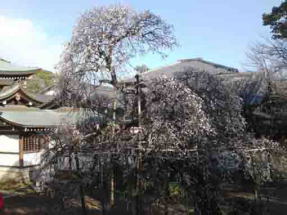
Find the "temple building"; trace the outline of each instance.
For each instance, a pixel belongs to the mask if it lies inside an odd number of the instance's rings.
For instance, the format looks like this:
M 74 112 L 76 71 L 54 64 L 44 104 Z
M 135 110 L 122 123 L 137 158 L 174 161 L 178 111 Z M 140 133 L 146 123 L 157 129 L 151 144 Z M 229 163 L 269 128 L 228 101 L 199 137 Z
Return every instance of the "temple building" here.
M 29 92 L 26 88 L 26 83 L 36 72 L 41 70 L 40 68 L 20 67 L 13 64 L 3 59 L 0 59 L 0 181 L 8 178 L 23 177 L 29 173 L 29 169 L 39 165 L 41 158 L 41 154 L 48 145 L 50 140 L 47 132 L 56 127 L 66 118 L 66 112 L 61 111 L 61 109 L 56 110 L 49 109 L 52 105 L 53 96 L 42 94 L 34 94 Z

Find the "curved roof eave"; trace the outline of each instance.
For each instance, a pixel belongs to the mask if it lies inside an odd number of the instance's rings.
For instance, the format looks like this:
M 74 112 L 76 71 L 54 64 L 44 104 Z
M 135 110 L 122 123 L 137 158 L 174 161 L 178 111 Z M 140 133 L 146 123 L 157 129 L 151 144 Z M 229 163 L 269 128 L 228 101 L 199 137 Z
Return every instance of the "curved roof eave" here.
M 52 129 L 57 127 L 59 125 L 46 125 L 48 126 L 42 125 L 26 125 L 18 123 L 17 123 L 13 121 L 8 120 L 0 116 L 0 120 L 1 120 L 12 126 L 14 126 L 24 128 L 32 128 L 39 129 L 37 128 L 42 129 Z
M 29 112 L 21 111 L 2 111 L 0 116 L 0 120 L 1 120 L 13 126 L 25 128 L 55 128 L 60 125 L 63 120 L 64 120 L 63 116 L 59 114 L 55 114 L 54 112 L 45 111 L 41 111 L 36 111 Z
M 9 89 L 1 93 L 0 94 L 0 101 L 3 100 L 9 99 L 9 98 L 14 96 L 16 93 L 21 92 L 25 95 L 24 96 L 33 101 L 37 103 L 42 104 L 49 102 L 45 100 L 45 101 L 35 97 L 37 97 L 37 96 L 31 93 L 24 89 L 19 85 L 18 84 L 14 86 L 13 86 Z
M 6 76 L 10 77 L 11 75 L 11 77 L 18 76 L 27 76 L 35 74 L 36 72 L 41 70 L 42 69 L 37 69 L 33 70 L 17 72 L 18 71 L 4 71 L 0 69 L 0 76 Z

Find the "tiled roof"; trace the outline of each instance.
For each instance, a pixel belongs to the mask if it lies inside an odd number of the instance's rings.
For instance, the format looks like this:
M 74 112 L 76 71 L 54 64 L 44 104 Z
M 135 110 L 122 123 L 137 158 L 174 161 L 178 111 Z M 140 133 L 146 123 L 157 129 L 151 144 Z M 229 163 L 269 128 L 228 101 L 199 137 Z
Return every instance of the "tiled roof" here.
M 20 109 L 16 108 L 12 109 L 4 109 L 0 110 L 0 119 L 3 121 L 8 123 L 12 125 L 28 128 L 47 128 L 56 127 L 60 125 L 67 124 L 74 124 L 83 119 L 88 117 L 81 110 L 76 111 L 70 111 L 64 110 L 66 111 L 48 110 L 41 110 L 36 108 L 32 109 L 28 108 L 24 108 Z M 99 118 L 94 115 L 94 118 Z
M 39 103 L 46 103 L 52 100 L 54 98 L 51 96 L 39 94 L 34 94 L 30 92 L 29 92 L 20 85 L 20 84 L 17 83 L 13 85 L 5 88 L 0 92 L 0 100 L 4 100 L 8 98 L 18 92 L 21 91 L 29 98 L 30 98 L 35 101 Z
M 238 69 L 211 62 L 204 60 L 201 58 L 196 58 L 192 59 L 185 59 L 177 61 L 175 64 L 170 65 L 166 66 L 156 69 L 145 72 L 140 74 L 141 78 L 145 80 L 149 80 L 154 78 L 163 77 L 172 77 L 179 73 L 191 71 L 195 71 L 199 72 L 202 71 L 217 75 L 222 74 L 230 74 L 239 73 Z M 134 81 L 134 78 L 130 79 L 126 80 L 128 81 Z
M 9 97 L 17 92 L 17 91 L 21 89 L 20 86 L 21 85 L 15 84 L 14 85 L 7 87 L 5 87 L 2 91 L 1 89 L 0 96 L 0 100 L 3 100 Z
M 40 68 L 34 67 L 23 67 L 15 65 L 11 63 L 10 62 L 0 58 L 0 76 L 22 76 L 20 75 L 26 76 L 31 75 L 40 70 Z

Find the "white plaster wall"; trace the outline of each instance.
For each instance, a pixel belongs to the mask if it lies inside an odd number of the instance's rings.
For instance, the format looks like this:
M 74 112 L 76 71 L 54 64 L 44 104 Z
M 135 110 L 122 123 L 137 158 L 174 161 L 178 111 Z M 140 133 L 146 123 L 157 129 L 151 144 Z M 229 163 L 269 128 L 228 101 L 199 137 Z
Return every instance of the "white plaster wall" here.
M 0 156 L 0 166 L 19 166 L 19 154 L 5 154 L 1 153 Z
M 41 160 L 41 157 L 43 153 L 43 151 L 35 153 L 24 153 L 23 160 L 24 160 L 23 165 L 26 166 L 39 165 Z
M 0 135 L 0 166 L 19 166 L 19 135 Z M 7 154 L 4 153 L 6 152 Z
M 19 135 L 0 135 L 0 152 L 11 152 L 18 153 L 19 151 Z

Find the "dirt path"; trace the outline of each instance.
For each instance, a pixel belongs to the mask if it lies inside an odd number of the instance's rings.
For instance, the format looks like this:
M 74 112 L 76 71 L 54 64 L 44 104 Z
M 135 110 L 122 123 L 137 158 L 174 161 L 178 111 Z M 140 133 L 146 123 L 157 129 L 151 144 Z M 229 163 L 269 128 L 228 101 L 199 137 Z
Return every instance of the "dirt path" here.
M 55 215 L 60 214 L 64 215 L 67 214 L 71 215 L 76 214 L 81 214 L 81 206 L 78 200 L 73 199 L 69 202 L 65 208 L 60 208 L 60 204 L 54 199 L 49 198 L 43 195 L 39 195 L 38 193 L 32 192 L 25 193 L 23 192 L 16 192 L 2 191 L 4 198 L 5 204 L 5 208 L 4 212 L 0 213 L 0 215 L 51 215 L 51 214 Z M 101 215 L 101 210 L 99 204 L 99 202 L 93 199 L 86 197 L 86 203 L 88 210 L 88 214 L 97 215 Z

